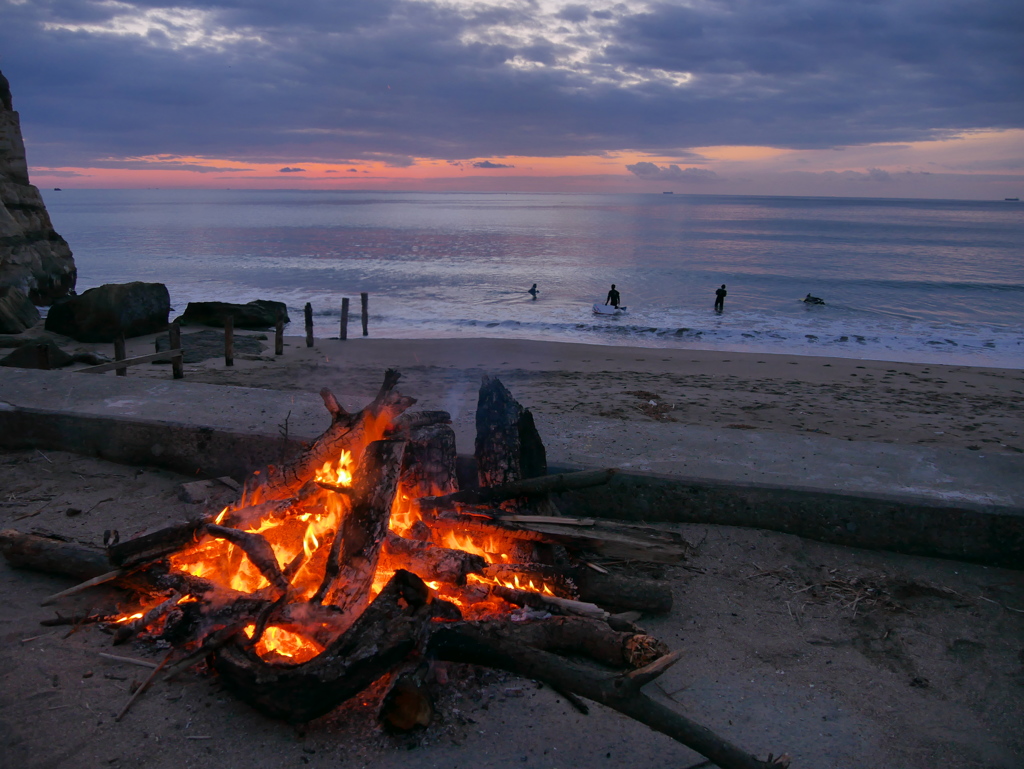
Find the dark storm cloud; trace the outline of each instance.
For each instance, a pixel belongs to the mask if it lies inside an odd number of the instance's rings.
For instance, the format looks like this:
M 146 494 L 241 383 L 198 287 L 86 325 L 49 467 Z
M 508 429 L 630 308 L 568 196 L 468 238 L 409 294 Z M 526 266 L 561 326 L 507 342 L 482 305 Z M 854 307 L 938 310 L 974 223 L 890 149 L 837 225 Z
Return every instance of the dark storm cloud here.
M 147 0 L 106 3 L 84 0 L 1 1 L 0 67 L 11 81 L 15 107 L 21 111 L 31 163 L 48 166 L 85 165 L 98 158 L 151 156 L 226 157 L 245 162 L 377 160 L 402 168 L 419 156 L 443 159 L 662 150 L 723 144 L 810 148 L 935 138 L 965 129 L 1023 127 L 1021 43 L 1024 24 L 1018 0 L 890 0 L 883 2 L 804 0 L 707 2 L 690 7 L 674 4 L 589 6 L 570 2 L 543 19 L 532 4 L 511 8 L 390 0 L 312 0 L 298 4 L 279 0 Z
M 514 168 L 515 165 L 495 163 L 494 162 L 485 160 L 472 163 L 473 168 L 488 169 L 495 169 Z
M 293 173 L 304 172 L 307 170 L 299 167 L 283 167 L 278 170 L 278 173 Z

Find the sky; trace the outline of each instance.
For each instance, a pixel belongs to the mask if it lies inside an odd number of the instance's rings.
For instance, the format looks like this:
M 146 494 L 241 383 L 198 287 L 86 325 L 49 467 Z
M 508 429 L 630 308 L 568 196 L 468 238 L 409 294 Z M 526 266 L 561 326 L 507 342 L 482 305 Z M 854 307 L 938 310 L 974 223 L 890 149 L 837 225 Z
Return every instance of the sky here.
M 497 0 L 0 0 L 0 70 L 9 79 L 27 147 L 31 179 L 37 186 L 131 188 L 244 188 L 683 193 L 997 199 L 1024 196 L 1024 12 L 1020 0 L 694 0 L 690 2 Z

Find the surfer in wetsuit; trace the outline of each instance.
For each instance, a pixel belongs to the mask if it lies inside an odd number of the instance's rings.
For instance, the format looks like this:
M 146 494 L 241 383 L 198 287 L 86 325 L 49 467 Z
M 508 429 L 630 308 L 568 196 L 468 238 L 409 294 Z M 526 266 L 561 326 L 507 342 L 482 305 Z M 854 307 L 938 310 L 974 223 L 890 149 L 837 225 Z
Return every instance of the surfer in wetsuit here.
M 616 288 L 615 284 L 612 284 L 607 296 L 605 303 L 605 305 L 610 305 L 616 308 L 618 308 L 620 304 L 620 295 Z
M 808 293 L 806 297 L 802 301 L 807 304 L 822 305 L 826 304 L 821 298 L 815 297 Z
M 724 308 L 724 300 L 727 294 L 726 285 L 722 284 L 720 288 L 715 291 L 715 295 L 716 297 L 714 305 L 714 310 L 717 312 L 722 312 Z
M 533 299 L 536 300 L 539 292 L 538 288 L 536 283 L 534 283 L 527 293 L 531 294 Z

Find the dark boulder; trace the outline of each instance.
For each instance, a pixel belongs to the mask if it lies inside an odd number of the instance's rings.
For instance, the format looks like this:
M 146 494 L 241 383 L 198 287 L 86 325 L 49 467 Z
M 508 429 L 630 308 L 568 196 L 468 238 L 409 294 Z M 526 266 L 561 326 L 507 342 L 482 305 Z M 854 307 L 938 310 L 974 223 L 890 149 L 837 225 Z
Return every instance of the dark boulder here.
M 59 301 L 50 308 L 45 323 L 46 330 L 61 334 L 83 342 L 113 342 L 121 333 L 127 338 L 163 331 L 167 328 L 170 309 L 169 294 L 165 284 L 133 282 L 124 284 L 108 284 L 88 290 L 80 295 Z
M 246 304 L 238 304 L 222 302 L 189 302 L 184 313 L 176 320 L 183 325 L 201 325 L 215 327 L 223 327 L 225 318 L 230 315 L 234 318 L 234 328 L 255 330 L 272 328 L 276 325 L 278 311 L 282 312 L 284 323 L 290 322 L 284 302 L 265 300 L 255 300 Z
M 0 333 L 9 334 L 18 334 L 34 326 L 40 320 L 40 315 L 36 307 L 23 290 L 13 286 L 2 286 L 0 290 Z
M 58 368 L 71 364 L 74 360 L 73 356 L 63 351 L 53 342 L 48 340 L 37 344 L 27 345 L 20 347 L 0 360 L 0 366 L 36 369 L 45 369 Z

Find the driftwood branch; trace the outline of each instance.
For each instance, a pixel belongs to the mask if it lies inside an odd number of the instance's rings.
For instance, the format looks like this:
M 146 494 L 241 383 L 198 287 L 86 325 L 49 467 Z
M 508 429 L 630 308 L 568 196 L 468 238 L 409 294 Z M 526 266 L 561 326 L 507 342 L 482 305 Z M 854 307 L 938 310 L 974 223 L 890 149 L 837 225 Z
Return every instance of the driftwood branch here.
M 603 672 L 572 662 L 552 653 L 507 641 L 491 628 L 471 623 L 453 623 L 440 628 L 432 636 L 429 649 L 438 659 L 500 668 L 547 684 L 558 690 L 581 696 L 607 706 L 667 735 L 710 759 L 722 769 L 779 769 L 788 765 L 788 757 L 772 761 L 762 761 L 689 718 L 649 698 L 640 691 L 641 686 L 663 672 L 665 663 L 635 675 Z

